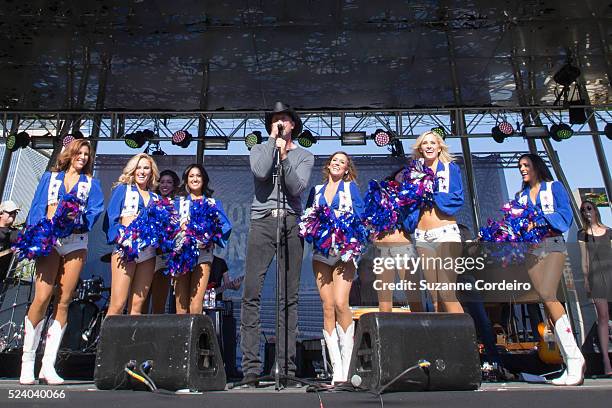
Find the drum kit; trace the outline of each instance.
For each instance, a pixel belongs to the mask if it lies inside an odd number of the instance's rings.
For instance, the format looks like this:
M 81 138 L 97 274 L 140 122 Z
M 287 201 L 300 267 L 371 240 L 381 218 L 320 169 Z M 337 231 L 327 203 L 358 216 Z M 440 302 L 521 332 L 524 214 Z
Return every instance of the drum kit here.
M 66 330 L 60 348 L 66 350 L 85 353 L 94 352 L 98 342 L 101 326 L 105 316 L 108 304 L 110 288 L 104 286 L 104 279 L 100 276 L 94 275 L 87 279 L 80 279 L 69 307 Z M 0 353 L 21 348 L 23 340 L 24 320 L 25 315 L 34 295 L 34 274 L 28 278 L 18 277 L 15 269 L 12 264 L 7 276 L 0 284 Z M 48 315 L 53 309 L 49 307 Z

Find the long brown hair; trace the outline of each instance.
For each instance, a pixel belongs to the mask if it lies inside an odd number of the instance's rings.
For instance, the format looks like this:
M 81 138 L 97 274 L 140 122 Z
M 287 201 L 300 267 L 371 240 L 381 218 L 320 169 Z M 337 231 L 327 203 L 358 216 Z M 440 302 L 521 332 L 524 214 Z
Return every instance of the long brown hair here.
M 347 172 L 343 176 L 342 181 L 355 181 L 357 178 L 357 172 L 356 168 L 352 159 L 346 152 L 342 151 L 338 151 L 330 155 L 326 161 L 324 165 L 322 170 L 323 176 L 323 183 L 328 182 L 330 173 L 328 167 L 333 159 L 336 155 L 340 154 L 344 155 L 347 159 Z
M 54 172 L 58 172 L 67 171 L 70 167 L 73 158 L 78 155 L 80 150 L 83 146 L 87 146 L 89 150 L 89 157 L 87 163 L 80 172 L 89 176 L 93 176 L 93 159 L 95 154 L 89 141 L 85 139 L 76 139 L 63 149 L 59 155 L 54 166 L 50 169 Z
M 605 226 L 601 221 L 601 216 L 598 208 L 594 203 L 593 201 L 589 200 L 584 200 L 581 205 L 580 208 L 580 215 L 585 226 L 585 230 L 588 225 L 597 225 L 601 227 L 605 227 Z M 583 207 L 587 204 L 590 204 L 592 207 L 594 211 L 596 218 L 595 220 L 590 220 L 585 216 L 583 210 L 582 212 Z

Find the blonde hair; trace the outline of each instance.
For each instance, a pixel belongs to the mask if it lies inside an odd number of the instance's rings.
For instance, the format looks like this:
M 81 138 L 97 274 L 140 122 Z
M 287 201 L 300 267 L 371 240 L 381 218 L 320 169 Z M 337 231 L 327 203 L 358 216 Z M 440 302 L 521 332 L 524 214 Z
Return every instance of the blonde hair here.
M 141 153 L 132 157 L 128 162 L 124 168 L 121 175 L 118 179 L 114 186 L 121 184 L 127 184 L 129 185 L 134 184 L 134 174 L 136 171 L 138 164 L 141 159 L 146 159 L 150 162 L 151 168 L 151 174 L 147 184 L 147 190 L 152 191 L 156 189 L 158 184 L 159 177 L 159 173 L 158 168 L 155 162 L 152 157 L 145 153 Z
M 59 155 L 54 166 L 50 170 L 54 172 L 59 172 L 66 171 L 70 168 L 73 158 L 79 155 L 80 150 L 83 146 L 87 146 L 89 150 L 89 156 L 86 164 L 80 172 L 88 176 L 93 176 L 93 159 L 95 154 L 89 141 L 85 139 L 76 139 L 63 149 Z
M 328 167 L 331 163 L 333 159 L 336 155 L 340 154 L 344 155 L 347 159 L 347 169 L 345 173 L 342 178 L 343 181 L 356 181 L 357 177 L 357 172 L 356 168 L 352 159 L 346 152 L 342 151 L 336 151 L 328 157 L 324 165 L 322 170 L 323 176 L 323 183 L 328 182 L 330 174 Z
M 455 160 L 454 156 L 449 152 L 449 149 L 443 138 L 437 133 L 433 131 L 426 131 L 419 136 L 412 147 L 412 157 L 418 160 L 424 157 L 420 150 L 420 147 L 423 142 L 424 138 L 430 135 L 435 136 L 440 146 L 441 150 L 439 154 L 439 160 L 445 163 L 449 163 Z

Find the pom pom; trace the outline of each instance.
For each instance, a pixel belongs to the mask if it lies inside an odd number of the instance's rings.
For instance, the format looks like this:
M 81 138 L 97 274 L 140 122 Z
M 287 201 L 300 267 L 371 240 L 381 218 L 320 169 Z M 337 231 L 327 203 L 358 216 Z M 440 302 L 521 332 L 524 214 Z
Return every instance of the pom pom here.
M 381 235 L 393 232 L 402 228 L 403 221 L 414 211 L 433 207 L 434 201 L 434 192 L 437 187 L 437 178 L 433 171 L 419 161 L 413 160 L 401 172 L 401 183 L 395 180 L 378 182 L 374 180 L 370 181 L 364 199 L 365 207 L 363 217 L 365 225 L 369 231 L 372 239 L 376 239 Z
M 53 235 L 53 225 L 51 220 L 45 218 L 34 225 L 32 225 L 27 227 L 23 230 L 19 232 L 17 239 L 12 248 L 14 251 L 18 251 L 17 254 L 19 260 L 27 259 L 32 260 L 40 257 L 49 256 L 56 241 Z
M 182 275 L 189 272 L 197 265 L 197 261 L 200 254 L 200 250 L 210 248 L 214 244 L 224 247 L 227 244 L 223 238 L 223 224 L 219 215 L 219 210 L 213 198 L 192 200 L 190 208 L 190 217 L 184 229 L 178 233 L 174 241 L 173 246 L 168 259 L 166 273 L 173 276 Z
M 72 193 L 67 193 L 60 200 L 54 215 L 50 220 L 45 218 L 33 225 L 27 226 L 24 230 L 19 232 L 17 240 L 13 246 L 13 250 L 18 251 L 18 260 L 28 259 L 30 260 L 50 255 L 53 247 L 59 239 L 67 237 L 73 233 L 73 231 L 81 226 L 80 221 L 85 202 Z
M 505 266 L 512 263 L 519 263 L 524 261 L 527 250 L 540 242 L 550 230 L 546 223 L 542 222 L 543 216 L 541 210 L 537 207 L 530 204 L 522 204 L 515 200 L 503 205 L 501 209 L 503 215 L 502 219 L 498 221 L 488 219 L 487 226 L 481 228 L 479 232 L 479 238 L 481 242 L 488 242 L 498 244 L 493 246 L 490 250 L 491 256 L 499 261 Z
M 83 210 L 85 206 L 85 202 L 74 194 L 70 193 L 63 196 L 59 203 L 56 211 L 52 219 L 54 236 L 57 238 L 65 238 L 72 234 L 75 229 L 81 226 L 81 218 Z
M 177 215 L 172 202 L 168 198 L 156 199 L 152 198 L 149 203 L 127 227 L 120 228 L 119 235 L 116 247 L 119 252 L 125 261 L 134 261 L 145 248 L 149 247 L 161 249 L 162 252 L 169 252 L 173 246 L 172 242 L 176 233 Z
M 368 241 L 368 233 L 362 221 L 357 215 L 352 212 L 344 212 L 337 216 L 333 210 L 328 206 L 315 206 L 307 209 L 301 219 L 299 226 L 299 235 L 314 246 L 312 248 L 325 256 L 333 255 L 331 256 L 340 255 L 342 261 L 347 262 L 351 260 L 357 260 L 361 255 Z

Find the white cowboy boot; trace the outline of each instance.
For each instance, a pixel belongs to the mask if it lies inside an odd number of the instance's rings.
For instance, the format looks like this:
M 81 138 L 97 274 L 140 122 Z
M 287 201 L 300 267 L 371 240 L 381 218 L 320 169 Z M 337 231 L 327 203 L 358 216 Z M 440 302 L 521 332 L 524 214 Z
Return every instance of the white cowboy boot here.
M 339 334 L 340 347 L 341 351 L 342 363 L 342 381 L 347 381 L 348 377 L 351 359 L 354 343 L 354 334 L 355 324 L 353 321 L 347 328 L 345 333 L 342 328 L 337 322 L 337 330 Z
M 552 384 L 564 386 L 581 385 L 584 379 L 585 361 L 583 356 L 577 344 L 573 335 L 570 322 L 567 315 L 562 315 L 555 324 L 555 334 L 559 342 L 560 350 L 566 365 L 566 371 L 558 378 L 552 380 Z
M 24 385 L 35 384 L 34 368 L 35 364 L 36 352 L 40 340 L 42 328 L 44 324 L 44 318 L 34 327 L 26 314 L 24 325 L 24 334 L 22 359 L 21 370 L 19 382 Z
M 46 343 L 43 357 L 41 370 L 39 374 L 39 383 L 43 384 L 56 385 L 62 384 L 64 381 L 56 372 L 54 367 L 57 355 L 64 332 L 66 328 L 66 324 L 62 329 L 60 322 L 56 320 L 50 320 L 51 322 L 47 331 Z
M 330 358 L 333 374 L 332 381 L 332 385 L 341 382 L 342 372 L 342 360 L 337 331 L 333 330 L 331 334 L 329 334 L 323 329 L 323 333 L 325 341 Z

